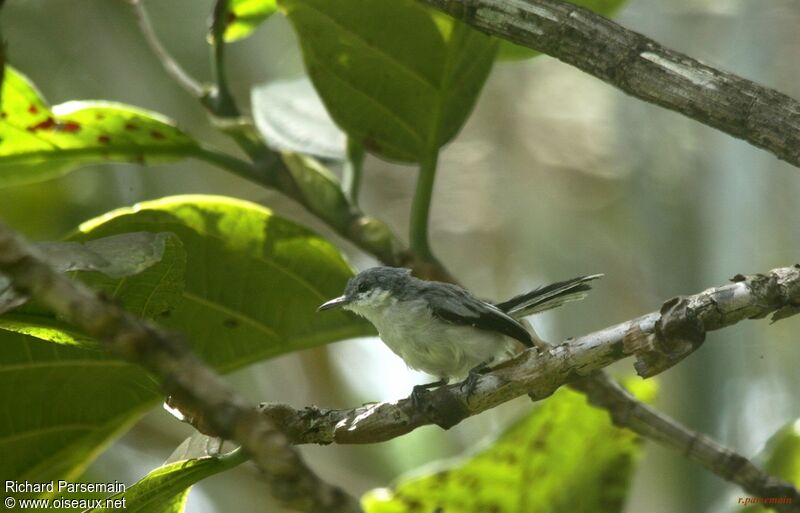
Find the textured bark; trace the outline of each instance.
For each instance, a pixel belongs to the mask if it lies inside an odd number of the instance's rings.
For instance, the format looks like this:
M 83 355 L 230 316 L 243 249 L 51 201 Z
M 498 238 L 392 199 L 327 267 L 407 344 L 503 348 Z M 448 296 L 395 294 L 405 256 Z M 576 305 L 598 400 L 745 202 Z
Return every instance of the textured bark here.
M 800 103 L 789 96 L 733 74 L 714 68 L 688 56 L 664 47 L 655 41 L 581 7 L 556 0 L 419 0 L 462 20 L 480 30 L 550 55 L 578 68 L 638 98 L 680 113 L 768 151 L 795 166 L 800 166 Z

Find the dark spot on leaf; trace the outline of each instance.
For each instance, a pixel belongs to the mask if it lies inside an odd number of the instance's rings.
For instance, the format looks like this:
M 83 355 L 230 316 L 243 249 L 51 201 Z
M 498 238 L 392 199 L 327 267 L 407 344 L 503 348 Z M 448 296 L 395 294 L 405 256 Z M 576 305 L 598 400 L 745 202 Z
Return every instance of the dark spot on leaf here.
M 161 133 L 161 132 L 154 130 L 153 129 L 150 133 L 150 134 L 153 139 L 161 140 L 165 138 L 164 134 Z
M 159 315 L 164 318 L 170 317 L 171 313 L 171 310 L 169 309 L 162 311 Z
M 420 511 L 423 505 L 419 500 L 412 498 L 404 498 L 402 501 L 407 508 L 412 511 Z
M 4 119 L 7 118 L 7 113 L 5 112 L 0 112 L 0 118 Z
M 48 117 L 47 119 L 29 127 L 29 131 L 44 130 L 48 130 L 53 129 L 56 125 L 55 121 L 52 117 Z
M 492 504 L 488 507 L 487 512 L 490 513 L 499 513 L 502 511 L 500 506 L 497 504 Z
M 224 320 L 223 325 L 228 328 L 235 328 L 239 326 L 239 321 L 233 318 L 228 318 Z
M 237 16 L 234 11 L 229 11 L 227 17 L 226 22 L 226 26 L 230 25 L 236 21 L 237 17 Z
M 101 113 L 97 113 L 96 112 L 95 117 L 97 120 L 101 120 L 105 119 L 105 115 Z
M 74 133 L 80 130 L 80 124 L 74 121 L 67 121 L 60 126 L 60 129 L 65 132 L 72 133 Z
M 101 135 L 97 137 L 97 141 L 102 144 L 108 144 L 111 142 L 111 138 L 107 135 Z
M 130 131 L 137 130 L 138 130 L 139 127 L 133 123 L 127 122 L 124 126 L 125 129 Z
M 36 105 L 31 104 L 28 108 L 28 112 L 31 114 L 37 114 L 39 111 L 38 107 L 34 106 Z

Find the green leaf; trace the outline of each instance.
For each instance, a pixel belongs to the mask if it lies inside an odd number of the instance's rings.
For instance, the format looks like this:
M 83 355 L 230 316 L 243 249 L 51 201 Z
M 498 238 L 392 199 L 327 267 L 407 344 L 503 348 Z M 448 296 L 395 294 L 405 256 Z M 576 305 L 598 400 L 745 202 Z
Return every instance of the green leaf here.
M 345 160 L 346 136 L 332 120 L 313 86 L 307 77 L 297 79 L 276 81 L 259 85 L 251 90 L 251 101 L 254 119 L 257 127 L 269 146 L 276 150 L 297 152 L 335 160 Z
M 91 513 L 122 511 L 129 513 L 179 513 L 183 510 L 190 486 L 205 478 L 229 469 L 245 461 L 246 457 L 241 448 L 220 456 L 205 456 L 165 463 L 164 465 L 152 471 L 124 492 L 109 497 L 109 499 L 124 499 L 124 508 L 92 508 Z M 186 443 L 185 441 L 177 450 L 181 451 Z
M 542 55 L 537 51 L 530 48 L 518 45 L 506 40 L 501 40 L 497 57 L 500 60 L 522 60 Z M 609 17 L 616 13 L 628 0 L 570 0 L 571 3 L 584 7 L 604 16 Z
M 374 332 L 369 325 L 344 312 L 316 314 L 317 305 L 340 293 L 353 271 L 336 248 L 319 236 L 252 203 L 216 196 L 181 196 L 143 203 L 116 211 L 83 224 L 71 240 L 82 241 L 130 232 L 172 232 L 182 241 L 186 270 L 179 288 L 168 268 L 171 261 L 180 269 L 179 255 L 170 255 L 170 237 L 162 260 L 139 275 L 115 280 L 100 273 L 80 273 L 79 278 L 117 298 L 137 315 L 156 318 L 158 322 L 184 334 L 198 354 L 218 371 L 228 371 L 268 357 Z M 156 384 L 142 371 L 88 347 L 45 342 L 15 333 L 0 332 L 0 390 L 21 391 L 0 396 L 0 475 L 37 482 L 61 478 L 74 478 L 114 437 L 161 400 Z
M 185 284 L 181 299 L 174 309 L 159 316 L 159 323 L 184 333 L 202 357 L 217 368 L 227 370 L 284 353 L 374 332 L 368 324 L 345 312 L 320 315 L 315 310 L 324 301 L 340 294 L 353 271 L 334 246 L 316 234 L 294 223 L 274 215 L 267 209 L 252 203 L 218 196 L 190 196 L 165 198 L 118 210 L 83 224 L 74 240 L 83 240 L 134 231 L 171 232 L 180 237 L 187 254 Z
M 769 440 L 757 460 L 768 473 L 800 487 L 800 418 L 789 423 L 776 432 Z M 740 497 L 736 504 L 731 510 L 744 513 L 766 513 L 772 510 L 758 504 L 750 504 L 742 509 L 741 504 L 747 501 L 749 497 Z M 782 498 L 784 504 L 791 499 L 786 497 L 760 497 L 749 499 L 762 500 L 769 500 L 776 505 Z
M 80 166 L 111 161 L 142 163 L 169 161 L 180 159 L 197 151 L 197 144 L 169 120 L 155 113 L 118 103 L 91 101 L 74 101 L 50 107 L 28 79 L 13 68 L 6 66 L 2 93 L 2 110 L 0 114 L 0 187 L 34 182 L 56 178 Z
M 223 37 L 228 43 L 249 37 L 254 30 L 277 10 L 277 5 L 276 0 L 230 0 L 229 5 L 229 10 L 227 22 Z
M 622 512 L 634 463 L 639 453 L 639 441 L 633 433 L 613 427 L 605 411 L 587 405 L 585 397 L 568 389 L 561 389 L 534 411 L 509 429 L 493 444 L 476 455 L 455 464 L 439 465 L 440 471 L 404 480 L 392 489 L 378 489 L 368 492 L 361 500 L 366 513 L 421 513 L 442 510 L 463 513 L 526 513 L 543 511 L 561 511 L 575 513 Z M 637 396 L 653 396 L 648 383 L 639 388 Z
M 285 9 L 299 37 L 308 73 L 333 119 L 352 138 L 371 152 L 389 159 L 417 162 L 432 154 L 457 134 L 472 109 L 493 62 L 496 51 L 496 41 L 458 21 L 436 13 L 414 0 L 338 0 L 280 0 L 279 4 Z
M 49 260 L 62 270 L 99 270 L 104 272 L 85 272 L 75 273 L 81 280 L 105 293 L 137 316 L 152 319 L 172 310 L 182 298 L 186 257 L 181 240 L 172 234 L 143 232 L 135 234 L 126 233 L 86 241 L 84 245 L 76 242 L 50 243 L 51 256 Z M 48 310 L 34 303 L 0 315 L 0 329 L 21 333 L 57 343 L 95 345 L 94 341 L 77 329 L 59 320 Z M 120 252 L 127 249 L 127 255 L 123 256 Z M 115 262 L 104 265 L 109 259 Z
M 158 385 L 139 367 L 114 359 L 99 350 L 51 343 L 14 333 L 0 331 L 0 390 L 5 391 L 0 398 L 0 473 L 7 479 L 27 480 L 33 482 L 48 482 L 55 479 L 76 479 L 87 465 L 109 442 L 159 400 Z

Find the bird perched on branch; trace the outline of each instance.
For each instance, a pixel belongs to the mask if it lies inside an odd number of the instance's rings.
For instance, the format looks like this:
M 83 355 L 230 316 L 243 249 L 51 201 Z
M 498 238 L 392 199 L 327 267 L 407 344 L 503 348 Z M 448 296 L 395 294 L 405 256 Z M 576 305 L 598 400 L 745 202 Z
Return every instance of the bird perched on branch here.
M 421 280 L 413 277 L 408 269 L 385 267 L 374 267 L 361 272 L 348 282 L 343 295 L 326 302 L 319 307 L 318 311 L 341 307 L 364 317 L 376 327 L 383 342 L 411 368 L 439 377 L 439 381 L 415 387 L 412 396 L 416 401 L 425 389 L 446 384 L 452 379 L 466 379 L 467 393 L 471 392 L 479 375 L 492 363 L 498 363 L 529 347 L 533 347 L 537 339 L 518 319 L 556 307 L 570 301 L 583 299 L 591 287 L 589 282 L 603 276 L 599 274 L 580 277 L 543 286 L 500 303 L 493 304 L 477 299 L 466 290 L 453 284 Z

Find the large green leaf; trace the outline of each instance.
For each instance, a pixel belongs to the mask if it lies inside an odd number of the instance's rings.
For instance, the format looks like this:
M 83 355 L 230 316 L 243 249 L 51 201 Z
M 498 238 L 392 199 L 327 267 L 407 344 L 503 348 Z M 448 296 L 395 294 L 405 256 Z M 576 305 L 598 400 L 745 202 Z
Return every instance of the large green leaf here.
M 111 161 L 119 161 L 139 163 L 175 160 L 192 154 L 198 150 L 197 144 L 169 120 L 155 113 L 121 104 L 107 102 L 75 101 L 50 107 L 26 76 L 6 65 L 2 93 L 2 107 L 0 111 L 0 187 L 34 182 L 55 178 L 83 165 Z
M 366 513 L 428 513 L 436 511 L 467 513 L 524 513 L 554 511 L 575 513 L 622 512 L 634 463 L 639 453 L 638 439 L 634 434 L 613 426 L 606 412 L 587 405 L 585 397 L 568 389 L 561 389 L 533 412 L 512 427 L 488 448 L 461 462 L 448 464 L 434 473 L 402 481 L 392 489 L 378 489 L 367 493 L 361 500 Z M 637 396 L 651 398 L 653 393 L 650 383 L 639 381 Z
M 517 45 L 506 40 L 501 40 L 497 58 L 501 60 L 519 60 L 531 58 L 541 54 L 537 51 L 523 46 Z M 625 4 L 628 0 L 570 0 L 571 3 L 584 7 L 604 16 L 610 16 L 616 13 L 621 6 Z
M 6 479 L 27 480 L 33 482 L 48 482 L 54 479 L 75 479 L 94 457 L 102 451 L 109 441 L 159 400 L 157 384 L 141 368 L 113 359 L 100 350 L 51 343 L 14 333 L 0 331 L 0 455 L 0 474 Z
M 390 159 L 417 162 L 428 158 L 459 131 L 471 110 L 491 68 L 496 50 L 496 41 L 460 22 L 436 13 L 414 0 L 279 0 L 279 4 L 285 9 L 300 39 L 307 71 L 333 119 L 356 141 L 372 152 Z
M 82 273 L 79 278 L 105 290 L 140 316 L 154 317 L 161 323 L 186 334 L 194 349 L 217 370 L 228 371 L 270 356 L 373 332 L 369 325 L 345 313 L 316 314 L 316 307 L 324 300 L 340 294 L 352 271 L 335 247 L 317 235 L 254 204 L 215 196 L 178 196 L 122 209 L 85 223 L 72 238 L 81 241 L 123 233 L 145 231 L 175 233 L 186 250 L 182 287 L 177 287 L 165 266 L 182 264 L 169 254 L 169 244 L 161 261 L 138 275 L 117 280 L 98 273 Z M 161 399 L 155 383 L 139 369 L 108 357 L 92 348 L 51 343 L 0 331 L 0 475 L 38 482 L 64 476 L 75 477 L 113 437 Z M 57 319 L 49 318 L 53 329 L 60 329 Z
M 233 42 L 248 37 L 258 26 L 261 23 L 273 14 L 277 9 L 276 0 L 230 0 L 224 35 L 225 42 Z
M 316 308 L 324 301 L 340 294 L 353 271 L 335 247 L 316 234 L 294 223 L 274 215 L 267 209 L 251 203 L 217 196 L 176 196 L 121 209 L 83 224 L 74 239 L 81 240 L 134 231 L 172 232 L 180 238 L 187 253 L 185 284 L 181 299 L 174 309 L 159 317 L 159 323 L 184 333 L 202 357 L 219 369 L 228 370 L 279 354 L 373 332 L 370 326 L 344 311 L 325 316 L 316 314 Z

